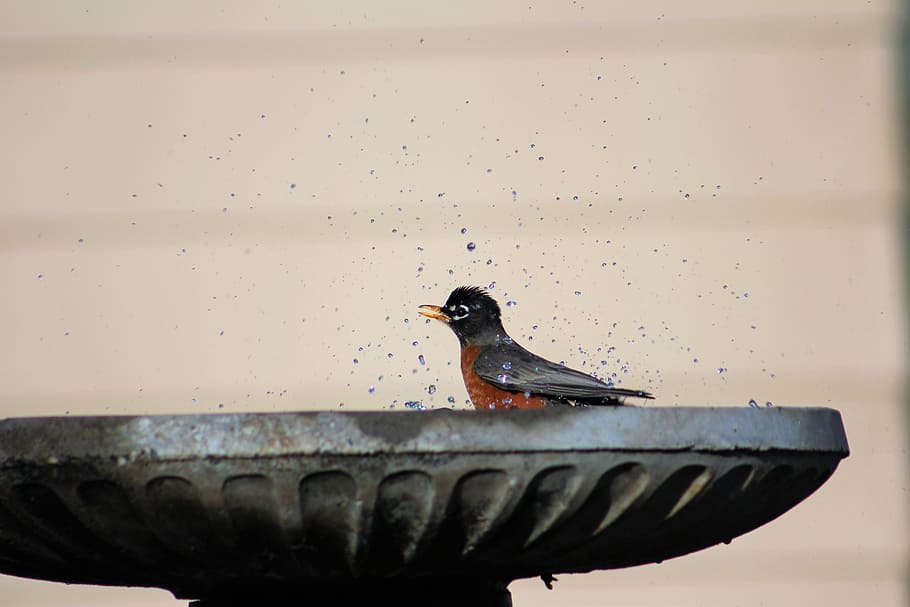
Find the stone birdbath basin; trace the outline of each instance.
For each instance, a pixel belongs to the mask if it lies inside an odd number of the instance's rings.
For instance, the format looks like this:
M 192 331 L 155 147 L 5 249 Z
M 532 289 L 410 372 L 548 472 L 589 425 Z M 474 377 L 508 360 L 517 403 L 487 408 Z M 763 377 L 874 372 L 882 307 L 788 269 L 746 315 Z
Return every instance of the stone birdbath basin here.
M 485 413 L 473 411 L 366 412 L 19 418 L 0 421 L 0 573 L 69 583 L 162 587 L 200 606 L 279 604 L 333 605 L 360 604 L 510 605 L 508 583 L 519 578 L 624 567 L 658 562 L 728 541 L 776 518 L 811 494 L 830 477 L 849 450 L 839 412 L 821 408 L 645 408 L 621 407 Z

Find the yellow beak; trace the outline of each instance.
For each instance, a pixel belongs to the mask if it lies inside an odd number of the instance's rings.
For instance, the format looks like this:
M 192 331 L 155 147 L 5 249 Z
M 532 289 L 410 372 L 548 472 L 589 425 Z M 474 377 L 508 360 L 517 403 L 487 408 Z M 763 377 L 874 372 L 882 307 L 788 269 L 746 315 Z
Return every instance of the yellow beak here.
M 419 308 L 419 314 L 426 317 L 435 319 L 447 323 L 451 322 L 451 318 L 444 312 L 440 306 L 432 305 L 421 305 Z

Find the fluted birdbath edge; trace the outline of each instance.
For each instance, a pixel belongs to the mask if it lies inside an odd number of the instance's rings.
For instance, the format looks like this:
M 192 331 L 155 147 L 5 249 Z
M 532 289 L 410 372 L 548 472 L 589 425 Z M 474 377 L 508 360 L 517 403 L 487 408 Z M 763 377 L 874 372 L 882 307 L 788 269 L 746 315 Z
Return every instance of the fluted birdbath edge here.
M 507 583 L 518 578 L 630 566 L 661 561 L 733 539 L 773 519 L 807 497 L 826 481 L 849 451 L 840 413 L 828 408 L 662 407 L 620 407 L 529 411 L 330 412 L 20 418 L 0 420 L 0 573 L 74 583 L 161 587 L 206 605 L 227 605 L 256 596 L 296 596 L 300 602 L 352 604 L 383 597 L 417 605 L 431 593 L 438 604 L 507 604 Z

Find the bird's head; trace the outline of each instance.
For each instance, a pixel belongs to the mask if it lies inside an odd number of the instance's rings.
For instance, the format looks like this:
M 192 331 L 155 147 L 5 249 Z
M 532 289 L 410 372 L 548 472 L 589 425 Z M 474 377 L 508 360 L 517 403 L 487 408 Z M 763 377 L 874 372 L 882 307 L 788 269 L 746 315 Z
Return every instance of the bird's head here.
M 501 310 L 496 301 L 481 287 L 462 286 L 453 290 L 443 306 L 423 305 L 419 306 L 419 313 L 424 316 L 442 321 L 452 329 L 462 344 L 471 343 L 483 343 L 488 340 L 494 340 L 505 335 L 501 322 Z

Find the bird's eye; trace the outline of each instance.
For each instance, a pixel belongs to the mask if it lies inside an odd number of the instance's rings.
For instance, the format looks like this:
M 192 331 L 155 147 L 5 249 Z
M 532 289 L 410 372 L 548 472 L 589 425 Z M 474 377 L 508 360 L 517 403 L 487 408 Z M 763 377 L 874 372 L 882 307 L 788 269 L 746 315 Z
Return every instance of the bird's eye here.
M 468 316 L 470 312 L 468 306 L 462 304 L 456 307 L 451 305 L 449 308 L 452 312 L 457 312 L 451 317 L 453 321 L 454 320 L 460 320 Z

